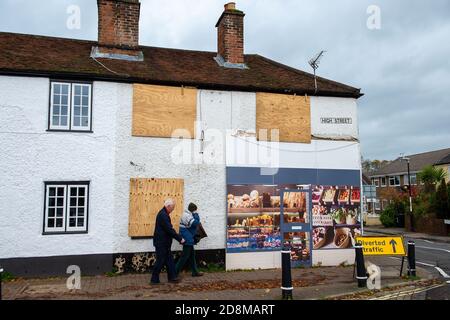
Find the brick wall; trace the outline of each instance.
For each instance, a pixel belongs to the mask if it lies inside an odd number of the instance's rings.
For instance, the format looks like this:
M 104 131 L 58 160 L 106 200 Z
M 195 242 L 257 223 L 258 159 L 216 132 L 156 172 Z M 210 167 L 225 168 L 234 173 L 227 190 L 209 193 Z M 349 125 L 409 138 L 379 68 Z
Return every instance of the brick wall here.
M 432 215 L 421 217 L 414 216 L 413 218 L 414 232 L 422 233 L 441 236 L 450 236 L 450 226 L 445 224 L 443 219 L 437 219 Z M 410 220 L 408 215 L 405 219 L 405 230 L 412 231 Z
M 139 0 L 98 0 L 98 40 L 100 45 L 104 46 L 125 47 L 134 48 L 138 47 L 139 41 L 139 27 L 140 5 Z

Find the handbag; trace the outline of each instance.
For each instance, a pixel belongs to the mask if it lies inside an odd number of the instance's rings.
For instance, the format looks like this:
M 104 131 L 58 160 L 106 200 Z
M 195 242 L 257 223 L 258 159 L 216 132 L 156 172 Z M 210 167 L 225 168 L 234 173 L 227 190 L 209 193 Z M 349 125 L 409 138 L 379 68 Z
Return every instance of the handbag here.
M 201 223 L 200 223 L 197 228 L 196 233 L 194 236 L 194 243 L 197 244 L 199 243 L 201 239 L 208 237 Z

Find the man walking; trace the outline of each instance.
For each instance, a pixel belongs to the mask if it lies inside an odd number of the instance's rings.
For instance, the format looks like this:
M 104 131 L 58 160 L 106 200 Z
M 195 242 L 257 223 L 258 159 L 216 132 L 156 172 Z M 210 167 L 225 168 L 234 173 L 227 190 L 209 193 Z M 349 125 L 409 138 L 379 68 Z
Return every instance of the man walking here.
M 170 217 L 170 213 L 174 211 L 175 205 L 174 199 L 167 199 L 164 204 L 164 206 L 157 215 L 153 243 L 156 250 L 156 260 L 151 279 L 151 284 L 159 284 L 160 282 L 159 276 L 163 267 L 166 266 L 168 277 L 168 281 L 172 283 L 178 283 L 179 281 L 176 274 L 175 265 L 171 250 L 172 239 L 175 239 L 184 245 L 185 241 L 173 228 Z

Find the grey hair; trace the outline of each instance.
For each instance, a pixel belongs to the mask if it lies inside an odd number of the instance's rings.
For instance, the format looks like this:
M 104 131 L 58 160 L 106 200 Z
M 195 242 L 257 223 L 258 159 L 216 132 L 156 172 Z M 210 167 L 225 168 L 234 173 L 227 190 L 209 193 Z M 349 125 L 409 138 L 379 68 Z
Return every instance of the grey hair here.
M 166 199 L 164 203 L 164 206 L 167 207 L 171 206 L 172 208 L 175 204 L 175 201 L 173 199 L 169 198 L 170 199 Z

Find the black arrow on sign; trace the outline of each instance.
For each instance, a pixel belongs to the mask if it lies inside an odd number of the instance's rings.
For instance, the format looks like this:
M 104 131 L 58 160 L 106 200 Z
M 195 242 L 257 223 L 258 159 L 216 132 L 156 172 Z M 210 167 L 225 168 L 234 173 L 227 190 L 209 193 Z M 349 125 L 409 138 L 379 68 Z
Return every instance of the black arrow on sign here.
M 396 253 L 396 247 L 397 243 L 393 238 L 390 242 L 390 244 L 391 244 L 393 248 L 393 252 Z

